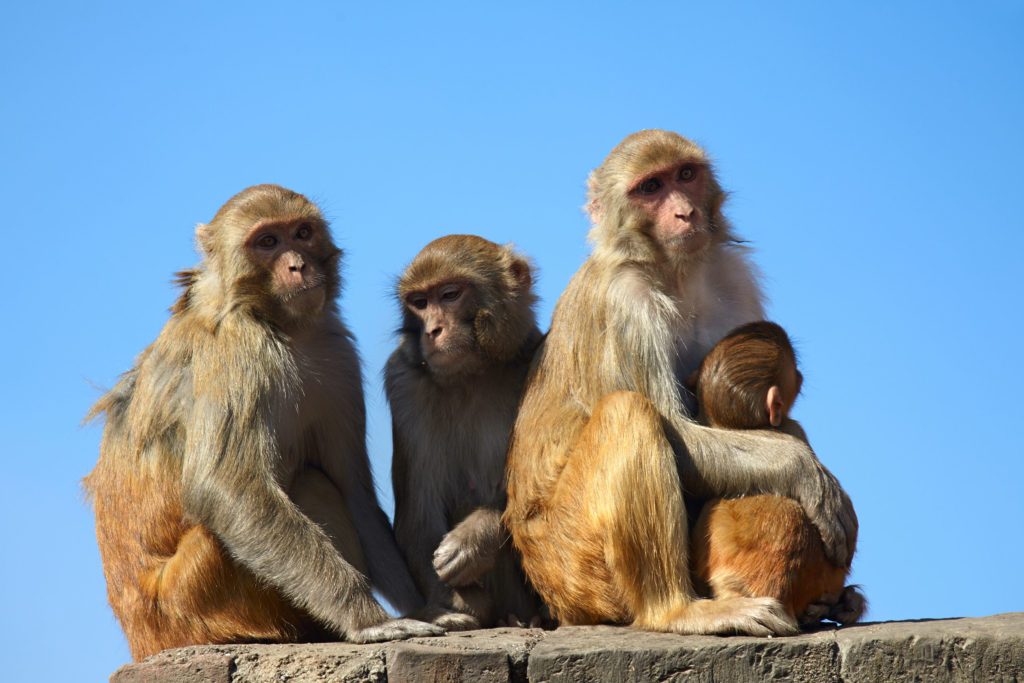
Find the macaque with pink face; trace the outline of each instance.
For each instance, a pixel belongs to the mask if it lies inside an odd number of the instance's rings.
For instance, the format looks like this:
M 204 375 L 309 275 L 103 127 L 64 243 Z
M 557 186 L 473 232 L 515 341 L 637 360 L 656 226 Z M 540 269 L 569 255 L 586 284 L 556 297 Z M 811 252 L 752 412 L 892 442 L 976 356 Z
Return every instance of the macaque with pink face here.
M 527 380 L 507 455 L 508 502 L 504 517 L 529 579 L 562 624 L 621 623 L 644 629 L 688 634 L 707 633 L 785 634 L 797 631 L 797 623 L 777 599 L 765 596 L 732 596 L 700 601 L 692 585 L 685 498 L 699 500 L 764 492 L 794 499 L 802 522 L 819 533 L 828 556 L 845 565 L 852 551 L 857 524 L 849 499 L 803 441 L 771 431 L 713 429 L 693 421 L 695 401 L 682 385 L 716 343 L 734 327 L 765 317 L 755 269 L 721 210 L 725 197 L 704 150 L 689 140 L 666 130 L 646 130 L 626 137 L 590 175 L 587 208 L 594 224 L 589 236 L 595 247 L 557 302 L 549 332 Z

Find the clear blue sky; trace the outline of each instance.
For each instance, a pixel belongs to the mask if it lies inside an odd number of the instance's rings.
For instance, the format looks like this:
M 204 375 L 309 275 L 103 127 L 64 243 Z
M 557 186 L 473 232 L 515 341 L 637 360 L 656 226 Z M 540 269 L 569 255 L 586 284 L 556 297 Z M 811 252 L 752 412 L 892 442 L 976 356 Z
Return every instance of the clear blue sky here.
M 698 3 L 117 3 L 6 3 L 0 29 L 0 194 L 9 249 L 0 351 L 7 360 L 0 411 L 4 472 L 0 481 L 2 623 L 10 679 L 39 678 L 54 649 L 81 668 L 81 680 L 101 680 L 129 657 L 107 602 L 91 518 L 77 484 L 94 464 L 102 428 L 78 424 L 90 406 L 160 331 L 174 297 L 172 272 L 195 263 L 192 231 L 234 193 L 255 183 L 280 183 L 320 201 L 346 254 L 342 306 L 362 352 L 370 414 L 369 444 L 384 506 L 390 511 L 390 431 L 379 376 L 398 322 L 390 294 L 393 278 L 426 242 L 445 233 L 468 232 L 520 246 L 539 266 L 540 321 L 546 327 L 554 302 L 587 253 L 584 178 L 625 134 L 647 127 L 675 129 L 707 146 L 731 195 L 726 212 L 755 249 L 775 318 L 797 341 L 807 383 L 795 410 L 819 455 L 850 491 L 862 523 L 854 576 L 871 600 L 870 620 L 984 615 L 1024 610 L 1022 522 L 1022 286 L 1024 155 L 1024 5 L 1018 2 Z

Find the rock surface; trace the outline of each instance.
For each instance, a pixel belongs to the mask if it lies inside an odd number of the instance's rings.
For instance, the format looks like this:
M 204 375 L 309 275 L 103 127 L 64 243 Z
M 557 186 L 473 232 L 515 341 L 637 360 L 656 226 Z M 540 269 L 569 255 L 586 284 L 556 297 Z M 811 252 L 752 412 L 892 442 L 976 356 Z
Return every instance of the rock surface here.
M 667 681 L 1024 681 L 1024 613 L 1010 613 L 990 617 L 870 623 L 782 638 L 687 636 L 643 632 L 617 626 L 565 627 L 550 631 L 535 629 L 490 629 L 371 645 L 337 644 L 196 646 L 164 651 L 139 663 L 128 664 L 110 676 L 113 683 L 203 683 L 341 681 Z

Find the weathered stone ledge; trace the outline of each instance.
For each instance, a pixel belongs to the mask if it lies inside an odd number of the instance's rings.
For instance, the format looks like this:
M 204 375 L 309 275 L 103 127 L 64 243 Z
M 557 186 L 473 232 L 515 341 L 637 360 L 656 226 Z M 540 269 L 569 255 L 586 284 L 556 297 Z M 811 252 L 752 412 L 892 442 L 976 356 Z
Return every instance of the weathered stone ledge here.
M 139 663 L 126 665 L 112 675 L 112 682 L 205 683 L 339 681 L 680 681 L 1024 681 L 1024 613 L 1008 613 L 989 617 L 870 623 L 782 638 L 683 636 L 642 632 L 622 627 L 565 627 L 550 631 L 535 629 L 491 629 L 372 645 L 337 644 L 198 646 L 164 651 Z

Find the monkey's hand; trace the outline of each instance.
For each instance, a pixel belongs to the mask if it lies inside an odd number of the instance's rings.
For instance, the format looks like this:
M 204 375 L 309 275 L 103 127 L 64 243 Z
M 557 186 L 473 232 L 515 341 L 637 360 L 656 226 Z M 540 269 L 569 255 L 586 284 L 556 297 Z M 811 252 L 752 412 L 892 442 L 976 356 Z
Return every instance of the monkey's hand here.
M 436 625 L 411 619 L 394 619 L 372 626 L 350 632 L 347 636 L 348 641 L 356 643 L 369 643 L 405 639 L 413 637 L 439 636 L 445 633 L 444 629 Z
M 858 530 L 858 521 L 852 502 L 835 477 L 812 454 L 808 463 L 808 472 L 798 481 L 794 497 L 799 501 L 812 524 L 818 529 L 824 545 L 827 558 L 839 567 L 849 567 L 855 550 Z
M 433 556 L 433 565 L 441 580 L 453 586 L 462 586 L 471 584 L 494 567 L 501 544 L 501 511 L 489 508 L 478 508 L 443 537 Z

